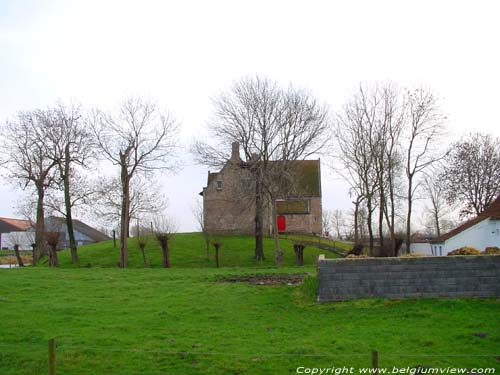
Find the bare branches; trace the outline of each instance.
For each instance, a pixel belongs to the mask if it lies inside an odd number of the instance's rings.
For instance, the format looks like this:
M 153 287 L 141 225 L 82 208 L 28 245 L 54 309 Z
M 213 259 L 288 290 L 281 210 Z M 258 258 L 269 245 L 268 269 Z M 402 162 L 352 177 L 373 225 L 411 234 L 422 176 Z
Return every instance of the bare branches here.
M 120 166 L 121 200 L 120 206 L 121 216 L 121 228 L 120 232 L 121 252 L 120 266 L 124 268 L 128 265 L 127 244 L 127 238 L 129 233 L 131 205 L 130 184 L 135 175 L 141 175 L 149 174 L 159 169 L 168 170 L 175 170 L 179 163 L 175 163 L 178 146 L 178 125 L 171 115 L 160 111 L 154 102 L 135 97 L 130 97 L 123 100 L 117 112 L 112 114 L 98 110 L 94 110 L 88 119 L 88 123 L 94 135 L 96 143 L 105 158 L 114 164 Z
M 444 154 L 435 148 L 445 129 L 445 118 L 440 111 L 438 100 L 432 93 L 421 88 L 411 91 L 402 92 L 395 85 L 390 84 L 367 86 L 361 85 L 358 91 L 346 105 L 336 119 L 335 135 L 337 151 L 335 157 L 342 167 L 337 170 L 350 184 L 357 197 L 362 197 L 367 207 L 368 230 L 370 238 L 370 248 L 373 248 L 373 235 L 371 227 L 372 213 L 377 207 L 379 211 L 378 220 L 379 237 L 383 248 L 384 226 L 388 228 L 391 235 L 392 253 L 395 254 L 395 230 L 396 210 L 405 174 L 407 189 L 407 241 L 409 241 L 412 204 L 416 190 L 421 186 L 417 178 L 424 170 L 442 158 Z
M 500 139 L 486 134 L 476 133 L 469 135 L 469 137 L 453 144 L 445 160 L 445 166 L 440 178 L 446 182 L 446 195 L 448 203 L 464 202 L 461 213 L 464 215 L 469 215 L 473 214 L 478 215 L 486 209 L 500 194 Z
M 106 113 L 98 109 L 91 112 L 88 122 L 93 133 L 97 144 L 104 157 L 116 165 L 125 165 L 127 173 L 130 177 L 136 172 L 148 172 L 160 169 L 175 169 L 175 154 L 178 149 L 178 137 L 179 126 L 171 114 L 161 112 L 156 103 L 139 98 L 131 97 L 123 100 L 116 114 Z
M 278 181 L 292 181 L 290 169 L 287 162 L 305 158 L 320 151 L 327 141 L 324 136 L 329 123 L 328 106 L 319 103 L 310 93 L 293 87 L 283 88 L 275 81 L 257 76 L 242 79 L 234 83 L 230 89 L 213 99 L 214 115 L 209 127 L 211 138 L 215 140 L 214 146 L 198 141 L 191 147 L 198 162 L 212 166 L 223 166 L 228 158 L 227 147 L 237 142 L 243 150 L 244 167 L 251 171 L 255 179 L 256 235 L 256 259 L 263 259 L 262 232 L 262 218 L 265 200 L 273 206 L 277 196 L 287 194 L 276 189 L 288 184 L 275 182 Z

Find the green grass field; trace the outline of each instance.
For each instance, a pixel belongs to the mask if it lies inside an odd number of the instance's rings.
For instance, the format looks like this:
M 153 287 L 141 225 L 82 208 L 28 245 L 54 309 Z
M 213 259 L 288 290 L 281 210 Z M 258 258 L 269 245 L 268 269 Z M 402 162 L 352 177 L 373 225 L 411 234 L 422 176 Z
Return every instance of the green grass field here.
M 264 238 L 264 251 L 266 259 L 262 261 L 255 261 L 253 258 L 254 238 L 242 236 L 229 236 L 222 239 L 222 247 L 219 253 L 219 262 L 221 267 L 274 267 L 274 244 L 271 238 Z M 199 233 L 181 233 L 175 235 L 170 244 L 170 259 L 173 268 L 200 268 L 215 267 L 213 247 L 209 251 L 209 260 L 207 261 L 206 245 L 203 236 Z M 114 249 L 113 241 L 108 241 L 79 248 L 79 266 L 104 267 L 117 267 L 120 257 L 119 242 Z M 160 247 L 156 240 L 150 238 L 145 249 L 148 267 L 157 268 L 161 267 L 162 257 Z M 136 240 L 132 238 L 128 241 L 129 249 L 129 268 L 144 268 L 142 258 Z M 308 246 L 304 252 L 304 265 L 314 265 L 319 254 L 325 254 L 327 258 L 336 258 L 336 255 L 314 247 Z M 280 245 L 284 253 L 284 266 L 295 266 L 295 258 L 292 240 L 280 239 Z M 70 254 L 68 250 L 58 252 L 60 267 L 73 267 Z M 349 243 L 342 246 L 349 247 Z M 45 265 L 43 260 L 40 265 Z
M 313 248 L 307 258 L 309 265 L 301 268 L 290 266 L 294 261 L 289 248 L 284 256 L 288 266 L 274 269 L 270 242 L 266 242 L 267 261 L 257 265 L 252 259 L 252 238 L 234 238 L 225 240 L 220 262 L 228 267 L 214 269 L 212 260 L 207 262 L 201 237 L 191 234 L 178 236 L 172 248 L 172 269 L 158 268 L 160 261 L 159 250 L 152 245 L 149 254 L 154 268 L 141 268 L 140 256 L 131 254 L 131 269 L 117 269 L 118 253 L 110 244 L 80 248 L 81 264 L 92 263 L 92 268 L 71 268 L 67 252 L 60 253 L 61 268 L 38 267 L 0 270 L 0 375 L 47 374 L 47 340 L 53 337 L 57 340 L 57 374 L 103 374 L 107 375 L 148 374 L 294 374 L 299 366 L 328 367 L 336 366 L 369 367 L 371 350 L 378 350 L 381 367 L 431 366 L 435 367 L 500 368 L 500 307 L 500 299 L 438 299 L 391 301 L 376 299 L 317 305 L 315 301 L 316 279 L 311 275 L 299 286 L 269 286 L 221 282 L 223 277 L 267 273 L 300 273 L 315 274 Z

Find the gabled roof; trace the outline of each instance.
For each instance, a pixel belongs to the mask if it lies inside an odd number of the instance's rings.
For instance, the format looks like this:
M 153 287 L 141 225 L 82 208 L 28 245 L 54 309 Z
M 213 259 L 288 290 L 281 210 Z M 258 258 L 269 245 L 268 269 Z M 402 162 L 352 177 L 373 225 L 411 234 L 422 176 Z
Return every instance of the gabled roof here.
M 500 195 L 496 200 L 491 203 L 482 213 L 475 218 L 468 221 L 459 226 L 451 231 L 440 236 L 431 241 L 431 243 L 442 243 L 467 229 L 479 223 L 484 220 L 489 219 L 496 220 L 500 220 Z
M 103 233 L 92 227 L 78 220 L 73 219 L 73 226 L 75 230 L 85 235 L 93 240 L 97 242 L 110 240 L 111 238 Z M 51 217 L 46 218 L 46 223 L 47 231 L 66 231 L 66 219 L 62 217 L 49 216 Z
M 0 218 L 0 233 L 7 233 L 12 232 L 25 231 L 32 227 L 33 223 L 29 220 L 25 220 L 10 218 Z
M 320 160 L 296 160 L 292 161 L 287 161 L 286 166 L 284 161 L 275 161 L 269 162 L 273 164 L 272 168 L 278 170 L 281 164 L 288 169 L 295 185 L 290 193 L 291 196 L 302 197 L 321 197 L 321 183 Z M 207 187 L 216 180 L 219 173 L 208 172 Z M 248 168 L 249 164 L 245 163 L 237 164 L 243 168 Z M 204 195 L 201 192 L 200 195 Z
M 313 197 L 321 197 L 321 185 L 320 164 L 320 160 L 296 160 L 292 161 L 287 161 L 286 166 L 289 170 L 295 185 L 290 193 L 292 196 Z M 280 164 L 284 164 L 286 162 L 278 161 L 274 161 L 280 169 Z

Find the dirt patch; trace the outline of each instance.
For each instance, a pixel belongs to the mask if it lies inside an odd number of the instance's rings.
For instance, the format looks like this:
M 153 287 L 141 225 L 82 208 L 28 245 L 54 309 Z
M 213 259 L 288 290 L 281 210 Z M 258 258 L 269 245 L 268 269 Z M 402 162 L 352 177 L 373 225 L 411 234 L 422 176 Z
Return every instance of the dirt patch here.
M 222 282 L 246 282 L 255 285 L 296 285 L 301 284 L 303 280 L 307 275 L 303 274 L 261 274 L 259 275 L 253 275 L 239 276 L 229 277 L 221 279 Z

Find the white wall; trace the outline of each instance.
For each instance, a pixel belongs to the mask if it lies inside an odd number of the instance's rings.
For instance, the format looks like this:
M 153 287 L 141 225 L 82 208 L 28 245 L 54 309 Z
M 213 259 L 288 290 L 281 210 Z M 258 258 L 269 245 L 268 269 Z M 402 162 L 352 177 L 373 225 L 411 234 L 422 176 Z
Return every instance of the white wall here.
M 435 255 L 432 253 L 431 244 L 429 243 L 411 243 L 410 246 L 410 253 L 416 253 L 428 255 Z
M 444 244 L 433 244 L 437 249 L 439 256 L 439 246 L 442 246 L 442 255 L 446 255 L 453 250 L 466 246 L 473 247 L 483 252 L 486 247 L 500 247 L 500 220 L 494 220 L 486 219 L 446 240 Z
M 31 245 L 33 238 L 34 233 L 20 232 L 12 232 L 8 233 L 2 233 L 1 238 L 1 248 L 7 247 L 9 250 L 13 250 L 15 244 L 18 243 L 20 246 L 20 250 L 32 251 Z

